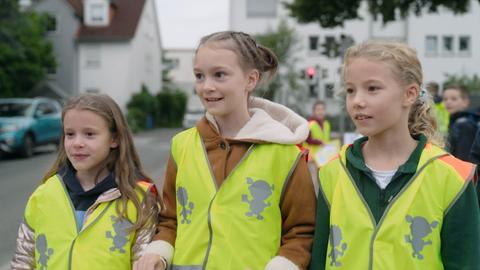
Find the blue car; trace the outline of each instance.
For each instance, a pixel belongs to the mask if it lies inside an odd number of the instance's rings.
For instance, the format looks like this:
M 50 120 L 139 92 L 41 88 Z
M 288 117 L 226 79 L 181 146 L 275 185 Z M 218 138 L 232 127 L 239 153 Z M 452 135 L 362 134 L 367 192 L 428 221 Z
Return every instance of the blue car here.
M 34 146 L 52 143 L 59 145 L 61 136 L 61 106 L 57 101 L 47 98 L 2 98 L 0 101 L 0 152 L 5 153 L 18 153 L 25 157 L 29 157 L 33 155 Z

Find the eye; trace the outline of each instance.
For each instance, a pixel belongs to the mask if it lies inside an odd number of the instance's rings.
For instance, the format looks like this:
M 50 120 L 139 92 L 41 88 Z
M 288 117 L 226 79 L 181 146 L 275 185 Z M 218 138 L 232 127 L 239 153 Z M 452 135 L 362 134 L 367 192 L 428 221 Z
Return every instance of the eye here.
M 346 90 L 345 90 L 347 94 L 351 94 L 354 93 L 354 89 L 352 88 L 346 88 Z
M 372 86 L 374 85 L 368 87 L 368 91 L 375 91 L 380 89 L 380 87 L 376 86 Z
M 88 137 L 91 137 L 95 135 L 95 133 L 93 132 L 87 132 L 84 134 Z
M 204 77 L 205 76 L 201 73 L 195 73 L 194 75 L 197 81 L 201 81 Z
M 74 133 L 72 132 L 65 132 L 65 137 L 69 137 L 69 138 L 74 136 Z
M 222 79 L 223 78 L 226 76 L 226 73 L 222 71 L 217 72 L 215 73 L 215 77 Z

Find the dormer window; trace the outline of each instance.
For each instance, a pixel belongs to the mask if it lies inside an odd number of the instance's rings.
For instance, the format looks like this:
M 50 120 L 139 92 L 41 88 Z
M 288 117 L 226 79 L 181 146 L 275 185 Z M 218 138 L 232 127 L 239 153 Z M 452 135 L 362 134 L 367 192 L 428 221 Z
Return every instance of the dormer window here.
M 88 26 L 106 26 L 108 25 L 109 13 L 109 7 L 108 5 L 109 1 L 99 0 L 88 0 L 84 2 L 85 4 L 85 8 L 86 12 L 85 17 L 85 24 Z

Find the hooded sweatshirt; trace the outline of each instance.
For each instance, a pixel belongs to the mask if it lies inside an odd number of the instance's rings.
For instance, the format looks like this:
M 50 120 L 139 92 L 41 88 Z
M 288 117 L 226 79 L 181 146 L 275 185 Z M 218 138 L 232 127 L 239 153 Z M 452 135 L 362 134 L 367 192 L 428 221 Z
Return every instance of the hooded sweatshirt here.
M 220 133 L 216 122 L 213 116 L 207 112 L 205 117 L 198 122 L 196 127 L 205 145 L 207 156 L 219 187 L 239 162 L 253 143 L 260 144 L 264 143 L 295 144 L 302 143 L 308 135 L 309 130 L 307 121 L 286 107 L 260 98 L 253 98 L 250 104 L 249 111 L 251 118 L 239 131 L 234 138 L 224 138 Z M 265 269 L 293 269 L 306 269 L 309 262 L 315 222 L 316 200 L 314 189 L 305 158 L 301 158 L 296 167 L 287 185 L 283 201 L 280 206 L 282 217 L 282 233 L 281 244 L 277 256 L 270 261 Z M 151 243 L 146 252 L 159 254 L 168 262 L 172 260 L 176 234 L 176 200 L 175 185 L 177 168 L 171 155 L 168 162 L 163 191 L 164 207 L 160 215 L 159 232 L 154 238 L 155 241 Z

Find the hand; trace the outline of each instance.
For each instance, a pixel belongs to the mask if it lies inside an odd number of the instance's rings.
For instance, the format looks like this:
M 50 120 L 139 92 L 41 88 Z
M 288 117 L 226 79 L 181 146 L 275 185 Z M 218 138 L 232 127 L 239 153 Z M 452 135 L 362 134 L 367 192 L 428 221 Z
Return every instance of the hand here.
M 160 255 L 156 254 L 148 253 L 144 254 L 139 260 L 135 261 L 133 265 L 133 270 L 165 270 L 166 268 L 166 264 L 165 262 Z

